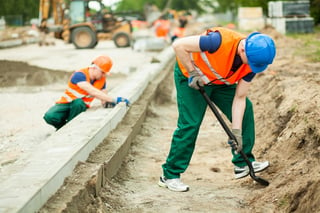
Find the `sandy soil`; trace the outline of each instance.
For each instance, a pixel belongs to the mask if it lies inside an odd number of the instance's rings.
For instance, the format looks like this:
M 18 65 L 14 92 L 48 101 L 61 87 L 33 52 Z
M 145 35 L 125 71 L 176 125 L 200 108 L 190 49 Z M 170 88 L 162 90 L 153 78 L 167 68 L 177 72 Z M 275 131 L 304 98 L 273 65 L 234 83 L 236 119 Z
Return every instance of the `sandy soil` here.
M 320 77 L 319 73 L 320 63 L 311 62 L 296 52 L 304 45 L 302 41 L 292 39 L 281 35 L 269 29 L 264 30 L 275 38 L 278 49 L 276 60 L 265 73 L 259 74 L 253 82 L 250 95 L 255 107 L 257 140 L 254 152 L 258 160 L 269 160 L 271 164 L 269 170 L 256 174 L 270 181 L 269 187 L 263 187 L 255 182 L 249 177 L 239 180 L 233 180 L 233 169 L 229 147 L 225 144 L 227 137 L 210 111 L 208 111 L 202 126 L 194 155 L 189 168 L 182 176 L 183 181 L 191 186 L 190 192 L 178 193 L 156 186 L 158 179 L 161 174 L 161 165 L 165 160 L 170 144 L 171 136 L 176 125 L 177 112 L 174 100 L 172 96 L 173 87 L 171 74 L 159 92 L 158 98 L 150 103 L 148 116 L 139 135 L 135 139 L 129 154 L 117 175 L 108 181 L 99 194 L 91 193 L 90 183 L 83 187 L 81 192 L 73 202 L 65 203 L 69 198 L 70 187 L 76 185 L 81 174 L 76 171 L 66 182 L 65 186 L 48 202 L 40 212 L 320 212 L 320 112 L 319 105 Z M 89 165 L 93 158 L 81 163 L 78 169 L 83 166 Z M 124 133 L 116 130 L 111 137 L 119 136 Z M 104 149 L 96 150 L 102 153 L 96 156 L 102 156 Z

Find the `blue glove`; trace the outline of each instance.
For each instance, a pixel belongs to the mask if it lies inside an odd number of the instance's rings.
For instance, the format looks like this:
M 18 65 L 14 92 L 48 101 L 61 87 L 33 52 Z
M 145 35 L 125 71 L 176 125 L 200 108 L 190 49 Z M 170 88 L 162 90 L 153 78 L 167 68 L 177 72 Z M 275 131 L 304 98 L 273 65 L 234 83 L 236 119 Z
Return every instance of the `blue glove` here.
M 121 97 L 117 97 L 115 100 L 115 104 L 117 104 L 121 102 L 125 102 L 127 107 L 128 106 L 130 105 L 130 101 L 128 99 Z
M 120 103 L 121 102 L 125 102 L 127 107 L 128 106 L 130 105 L 130 101 L 128 99 L 121 97 L 116 97 L 118 98 L 114 98 L 113 101 L 114 102 L 106 102 L 104 105 L 105 108 L 112 108 L 116 106 L 116 104 Z

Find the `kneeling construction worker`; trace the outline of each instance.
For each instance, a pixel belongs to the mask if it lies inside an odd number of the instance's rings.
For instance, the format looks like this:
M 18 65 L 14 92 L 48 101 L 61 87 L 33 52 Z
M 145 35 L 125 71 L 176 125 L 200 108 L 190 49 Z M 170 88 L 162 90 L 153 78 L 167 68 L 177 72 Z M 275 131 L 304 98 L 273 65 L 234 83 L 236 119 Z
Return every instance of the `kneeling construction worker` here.
M 74 72 L 69 79 L 68 86 L 61 98 L 57 101 L 55 105 L 50 108 L 44 115 L 44 120 L 49 124 L 53 126 L 58 130 L 68 122 L 78 115 L 82 112 L 86 111 L 86 109 L 90 107 L 91 102 L 96 98 L 100 100 L 103 106 L 110 105 L 114 106 L 120 102 L 125 102 L 128 107 L 130 103 L 128 99 L 121 97 L 113 97 L 107 94 L 106 89 L 106 76 L 111 70 L 113 63 L 109 56 L 102 55 L 93 60 L 90 66 L 79 70 Z

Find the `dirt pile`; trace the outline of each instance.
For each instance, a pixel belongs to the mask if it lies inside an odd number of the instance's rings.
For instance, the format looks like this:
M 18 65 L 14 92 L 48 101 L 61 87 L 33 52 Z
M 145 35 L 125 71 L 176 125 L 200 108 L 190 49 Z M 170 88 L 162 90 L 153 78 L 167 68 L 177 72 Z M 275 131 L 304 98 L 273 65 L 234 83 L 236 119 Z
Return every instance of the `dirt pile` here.
M 0 87 L 15 87 L 19 84 L 19 87 L 30 86 L 40 86 L 47 85 L 59 82 L 67 82 L 70 75 L 70 72 L 55 70 L 46 69 L 35 66 L 32 66 L 24 62 L 16 62 L 4 60 L 0 60 L 1 67 L 0 68 Z
M 316 212 L 320 210 L 320 113 L 319 105 L 320 103 L 320 76 L 319 71 L 320 67 L 320 63 L 313 63 L 296 53 L 303 48 L 304 42 L 275 34 L 272 35 L 276 35 L 277 55 L 275 62 L 270 68 L 268 72 L 258 76 L 254 83 L 251 94 L 251 98 L 254 102 L 256 118 L 256 129 L 257 141 L 259 141 L 258 152 L 267 159 L 271 159 L 272 165 L 268 171 L 272 184 L 264 190 L 264 193 L 256 193 L 254 198 L 251 204 L 258 205 L 267 202 L 272 202 L 279 211 L 292 212 Z

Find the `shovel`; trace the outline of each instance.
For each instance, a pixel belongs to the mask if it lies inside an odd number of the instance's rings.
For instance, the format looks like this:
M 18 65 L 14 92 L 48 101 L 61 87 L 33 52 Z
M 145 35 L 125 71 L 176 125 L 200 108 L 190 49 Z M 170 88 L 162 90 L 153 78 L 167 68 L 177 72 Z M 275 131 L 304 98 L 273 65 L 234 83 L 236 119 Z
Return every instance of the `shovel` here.
M 201 86 L 199 90 L 201 94 L 202 94 L 210 108 L 211 109 L 218 120 L 229 137 L 229 138 L 237 143 L 237 139 L 236 138 L 227 125 L 219 113 L 217 109 L 204 90 L 203 86 L 202 88 Z M 256 176 L 253 168 L 252 164 L 244 152 L 242 150 L 238 153 L 242 156 L 249 168 L 249 173 L 252 179 L 261 184 L 265 186 L 268 186 L 269 184 L 270 183 L 266 180 L 260 177 Z

